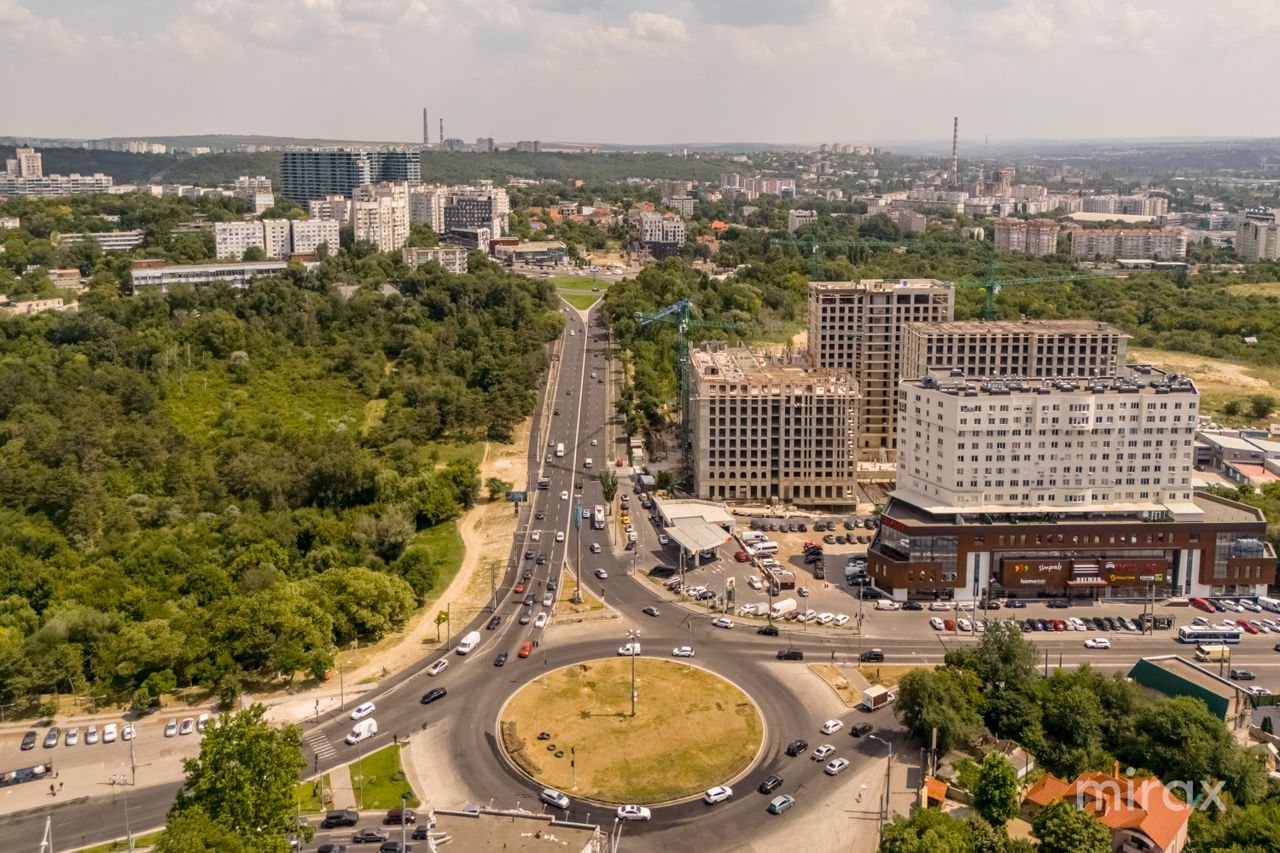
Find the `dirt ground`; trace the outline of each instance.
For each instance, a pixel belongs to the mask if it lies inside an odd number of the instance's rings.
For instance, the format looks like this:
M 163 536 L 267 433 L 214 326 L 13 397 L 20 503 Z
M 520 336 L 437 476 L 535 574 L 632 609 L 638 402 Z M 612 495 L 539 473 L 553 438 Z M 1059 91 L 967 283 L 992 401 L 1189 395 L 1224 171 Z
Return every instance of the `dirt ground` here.
M 1202 394 L 1223 393 L 1239 394 L 1259 391 L 1263 392 L 1275 390 L 1273 384 L 1255 374 L 1258 369 L 1248 365 L 1185 353 L 1153 349 L 1131 348 L 1127 351 L 1129 362 L 1149 363 L 1163 370 L 1189 375 Z

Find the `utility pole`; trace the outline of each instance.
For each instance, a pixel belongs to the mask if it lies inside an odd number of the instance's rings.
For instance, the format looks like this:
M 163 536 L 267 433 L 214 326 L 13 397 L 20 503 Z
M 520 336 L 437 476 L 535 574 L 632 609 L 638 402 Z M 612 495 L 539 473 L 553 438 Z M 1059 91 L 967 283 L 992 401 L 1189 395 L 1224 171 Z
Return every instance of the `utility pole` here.
M 878 836 L 882 834 L 884 825 L 887 820 L 890 806 L 890 799 L 891 771 L 893 755 L 893 745 L 890 740 L 871 734 L 867 738 L 877 740 L 885 744 L 887 748 L 887 757 L 885 785 L 878 825 Z
M 130 739 L 130 752 L 131 774 L 131 785 L 136 785 L 136 758 L 134 748 L 134 741 Z
M 639 629 L 628 629 L 626 633 L 631 653 L 631 716 L 634 718 L 636 714 L 636 679 L 635 675 L 636 647 L 639 641 L 641 635 Z
M 128 853 L 134 853 L 135 847 L 134 839 L 132 835 L 129 814 L 127 788 L 123 790 L 124 815 L 126 827 L 127 847 Z
M 451 602 L 446 604 L 446 643 L 445 650 L 448 651 L 451 646 Z
M 406 834 L 407 822 L 405 814 L 407 805 L 408 791 L 401 794 L 401 842 L 401 851 L 408 851 Z

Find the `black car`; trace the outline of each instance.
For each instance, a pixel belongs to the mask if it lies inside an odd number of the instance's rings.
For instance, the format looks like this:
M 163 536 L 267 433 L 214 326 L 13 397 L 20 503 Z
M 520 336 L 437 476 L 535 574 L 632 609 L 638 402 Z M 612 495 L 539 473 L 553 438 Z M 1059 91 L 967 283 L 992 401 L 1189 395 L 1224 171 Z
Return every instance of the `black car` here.
M 489 621 L 486 628 L 491 631 L 497 629 L 501 623 L 501 616 L 495 614 Z
M 808 747 L 808 742 L 802 739 L 796 739 L 791 742 L 786 749 L 786 754 L 791 757 L 797 756 L 807 751 Z
M 1039 624 L 1039 620 L 1033 619 L 1028 619 L 1023 622 L 1024 624 L 1029 631 L 1038 631 L 1042 630 Z
M 535 602 L 535 596 L 531 593 L 527 593 L 524 599 L 523 603 L 525 607 L 532 607 Z
M 445 697 L 447 693 L 446 688 L 440 687 L 431 690 L 422 696 L 420 702 L 425 705 L 430 704 Z
M 804 522 L 800 522 L 797 526 L 797 532 L 807 532 L 808 530 L 807 526 Z
M 534 559 L 536 553 L 532 549 L 528 549 L 524 554 L 524 559 L 529 560 Z
M 1069 602 L 1064 599 L 1054 599 L 1047 602 L 1047 607 L 1051 609 L 1067 609 L 1069 606 Z
M 782 660 L 794 661 L 803 660 L 804 654 L 802 650 L 798 649 L 785 649 L 777 651 L 777 659 Z
M 526 581 L 530 580 L 532 577 L 532 570 L 526 568 L 522 574 L 522 579 Z
M 766 625 L 758 628 L 756 633 L 760 635 L 771 636 L 778 636 L 779 632 L 777 628 L 771 625 Z M 1276 650 L 1280 650 L 1279 646 Z
M 1278 643 L 1273 647 L 1273 651 L 1280 652 L 1280 643 Z
M 417 813 L 412 809 L 398 807 L 389 810 L 386 814 L 383 820 L 383 824 L 388 825 L 411 825 L 417 822 Z
M 547 591 L 555 591 L 557 588 L 557 582 L 553 579 L 549 579 L 546 584 Z
M 988 601 L 985 607 L 986 610 L 1000 610 L 1001 608 L 999 601 L 992 600 Z
M 537 556 L 536 563 L 538 565 L 545 565 L 547 558 L 545 554 L 540 554 Z
M 325 817 L 321 823 L 321 827 L 326 829 L 347 826 L 355 826 L 359 821 L 359 812 L 353 809 L 345 809 L 341 810 L 334 810 L 327 812 Z
M 388 839 L 389 835 L 384 831 L 374 827 L 368 827 L 354 832 L 353 839 L 353 843 L 380 843 Z
M 818 563 L 823 563 L 824 557 L 821 551 L 818 552 L 807 554 L 804 559 L 804 563 L 807 565 Z
M 1017 599 L 1007 599 L 1004 606 L 1010 609 L 1025 609 L 1027 605 L 1025 601 Z
M 882 650 L 877 648 L 878 649 L 871 649 L 864 652 L 860 655 L 860 662 L 884 662 L 885 658 Z
M 775 774 L 767 776 L 758 787 L 758 791 L 762 794 L 769 794 L 776 790 L 780 787 L 783 781 L 782 777 Z
M 424 824 L 418 824 L 415 828 L 411 836 L 412 840 L 426 840 L 431 826 Z
M 47 732 L 43 740 L 43 747 L 50 750 L 58 745 L 61 733 L 59 727 L 53 725 Z
M 1230 678 L 1234 680 L 1245 681 L 1251 681 L 1256 679 L 1255 674 L 1248 670 L 1242 670 L 1232 669 L 1230 672 Z
M 399 841 L 387 840 L 380 845 L 378 853 L 412 853 L 412 846 L 403 844 Z
M 535 512 L 535 519 L 540 520 L 545 519 L 545 512 L 541 511 Z
M 21 749 L 25 751 L 33 749 L 35 745 L 37 737 L 37 733 L 34 731 L 29 731 L 24 734 L 21 744 Z
M 849 734 L 854 737 L 861 737 L 869 733 L 873 730 L 873 725 L 866 723 L 861 723 L 852 727 Z
M 1030 620 L 1019 623 L 1016 623 L 1016 619 L 1015 621 L 1016 624 L 1020 624 L 1022 632 L 1026 633 L 1032 631 L 1032 628 L 1029 621 Z
M 654 617 L 659 616 L 659 609 L 653 606 L 649 606 L 644 608 L 642 612 L 647 615 Z
M 856 529 L 857 525 L 853 522 L 848 520 L 843 521 L 843 527 L 846 531 L 850 531 Z
M 849 538 L 842 534 L 836 536 L 835 540 L 837 544 L 848 544 L 848 539 Z
M 347 853 L 348 848 L 345 844 L 335 843 L 327 843 L 319 846 L 317 849 L 316 853 Z
M 902 608 L 905 611 L 923 611 L 923 605 L 917 601 L 907 601 L 903 603 Z
M 553 410 L 553 414 L 557 417 L 560 413 L 560 410 L 557 408 Z
M 508 653 L 504 651 L 499 653 L 496 657 L 494 661 L 494 666 L 499 667 L 504 666 L 508 658 Z

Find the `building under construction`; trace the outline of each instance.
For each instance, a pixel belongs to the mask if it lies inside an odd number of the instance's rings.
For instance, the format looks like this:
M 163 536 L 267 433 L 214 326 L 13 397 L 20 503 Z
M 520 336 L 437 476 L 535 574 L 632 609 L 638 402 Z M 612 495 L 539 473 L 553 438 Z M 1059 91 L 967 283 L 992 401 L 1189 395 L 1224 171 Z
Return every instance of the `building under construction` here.
M 778 502 L 814 506 L 845 507 L 855 502 L 859 397 L 857 384 L 849 370 L 812 367 L 805 352 L 776 356 L 728 346 L 719 341 L 690 352 L 690 399 L 688 408 L 695 496 L 708 500 L 762 503 Z

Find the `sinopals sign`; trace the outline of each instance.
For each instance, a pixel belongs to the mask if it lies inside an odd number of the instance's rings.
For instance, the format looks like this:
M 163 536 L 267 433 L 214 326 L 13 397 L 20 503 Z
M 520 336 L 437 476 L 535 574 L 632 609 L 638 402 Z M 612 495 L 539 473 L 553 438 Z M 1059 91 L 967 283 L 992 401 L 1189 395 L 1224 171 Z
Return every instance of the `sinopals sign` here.
M 1063 588 L 1071 571 L 1072 560 L 1060 558 L 1045 559 L 1023 558 L 1002 558 L 1001 584 L 1007 588 L 1030 587 Z

